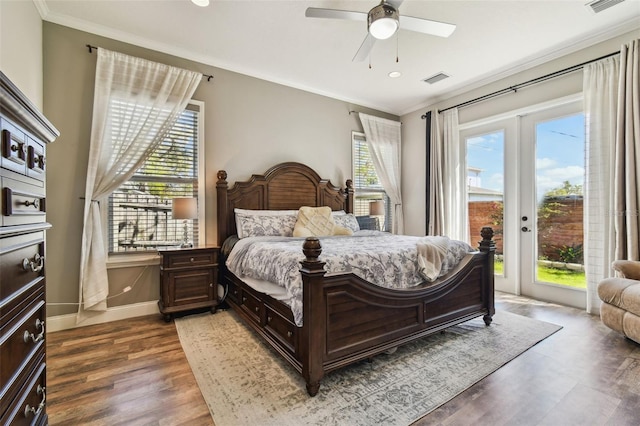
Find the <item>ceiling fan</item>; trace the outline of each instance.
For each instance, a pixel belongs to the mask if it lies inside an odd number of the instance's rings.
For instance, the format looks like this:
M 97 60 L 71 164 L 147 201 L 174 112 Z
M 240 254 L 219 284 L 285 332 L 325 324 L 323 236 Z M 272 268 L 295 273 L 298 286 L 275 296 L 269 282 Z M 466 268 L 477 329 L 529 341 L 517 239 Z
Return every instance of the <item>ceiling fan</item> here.
M 404 0 L 382 0 L 379 5 L 375 6 L 367 13 L 361 12 L 308 7 L 305 13 L 305 17 L 354 20 L 367 22 L 368 33 L 352 61 L 362 61 L 367 57 L 376 39 L 386 39 L 392 36 L 400 28 L 407 30 L 443 37 L 447 37 L 451 35 L 457 26 L 451 24 L 432 20 L 400 15 L 399 8 Z

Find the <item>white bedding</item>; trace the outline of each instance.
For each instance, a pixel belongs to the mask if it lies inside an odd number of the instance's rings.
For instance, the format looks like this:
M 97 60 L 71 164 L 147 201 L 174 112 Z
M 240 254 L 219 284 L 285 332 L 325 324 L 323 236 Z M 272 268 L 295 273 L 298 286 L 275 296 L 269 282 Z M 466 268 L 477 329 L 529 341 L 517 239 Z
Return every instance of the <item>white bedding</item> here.
M 325 269 L 329 272 L 352 272 L 366 280 L 382 287 L 398 289 L 409 288 L 423 282 L 424 278 L 420 273 L 417 244 L 424 241 L 424 237 L 402 236 L 376 231 L 358 231 L 352 236 L 321 237 L 322 251 L 321 260 L 326 262 Z M 284 237 L 249 237 L 238 240 L 226 261 L 227 268 L 241 279 L 265 280 L 284 288 L 288 297 L 284 301 L 291 306 L 297 326 L 302 326 L 302 279 L 299 271 L 300 261 L 304 259 L 302 248 L 304 238 Z M 469 245 L 461 241 L 449 240 L 447 253 L 441 260 L 441 267 L 437 276 L 441 276 L 457 265 L 464 256 L 473 250 Z

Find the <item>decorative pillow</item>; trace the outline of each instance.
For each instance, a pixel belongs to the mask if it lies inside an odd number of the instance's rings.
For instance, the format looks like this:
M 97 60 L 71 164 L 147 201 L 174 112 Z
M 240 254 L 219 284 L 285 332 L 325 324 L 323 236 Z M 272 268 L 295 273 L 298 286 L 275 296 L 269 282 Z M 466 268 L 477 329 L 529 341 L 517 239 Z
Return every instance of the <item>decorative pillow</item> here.
M 331 213 L 331 207 L 301 207 L 298 212 L 298 217 L 293 232 L 294 237 L 322 236 L 341 235 L 352 235 L 352 230 L 338 225 L 334 222 L 334 218 Z
M 360 230 L 360 227 L 358 221 L 354 215 L 350 213 L 345 213 L 340 215 L 333 215 L 333 217 L 335 224 L 345 228 L 349 229 L 353 232 L 356 232 Z
M 256 236 L 292 236 L 298 213 L 296 210 L 247 210 L 234 208 L 238 238 L 242 238 Z

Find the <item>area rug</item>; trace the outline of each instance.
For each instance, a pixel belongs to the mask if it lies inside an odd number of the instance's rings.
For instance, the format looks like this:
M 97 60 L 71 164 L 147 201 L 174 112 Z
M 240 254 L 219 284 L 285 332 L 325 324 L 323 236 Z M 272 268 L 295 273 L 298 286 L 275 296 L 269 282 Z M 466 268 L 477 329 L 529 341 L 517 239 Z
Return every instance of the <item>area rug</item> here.
M 559 330 L 559 326 L 505 312 L 496 312 L 493 323 L 487 328 L 479 318 L 400 347 L 392 354 L 379 354 L 370 362 L 364 361 L 330 373 L 323 378 L 318 396 L 309 397 L 302 377 L 246 327 L 233 311 L 195 315 L 175 319 L 175 323 L 182 346 L 216 426 L 265 425 L 291 426 L 308 425 L 408 425 L 445 403 L 542 340 Z

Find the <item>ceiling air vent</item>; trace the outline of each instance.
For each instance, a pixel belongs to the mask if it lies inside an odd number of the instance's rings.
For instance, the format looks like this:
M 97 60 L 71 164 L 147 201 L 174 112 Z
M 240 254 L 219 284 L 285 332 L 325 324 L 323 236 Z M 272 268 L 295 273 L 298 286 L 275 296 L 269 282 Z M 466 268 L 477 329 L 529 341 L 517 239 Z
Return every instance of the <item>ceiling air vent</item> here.
M 625 0 L 595 0 L 586 4 L 586 6 L 590 7 L 593 12 L 596 13 L 602 12 L 604 10 L 616 5 L 616 4 L 620 3 Z
M 431 84 L 433 84 L 450 77 L 450 76 L 442 72 L 440 72 L 436 74 L 427 78 L 423 79 L 424 82 Z

